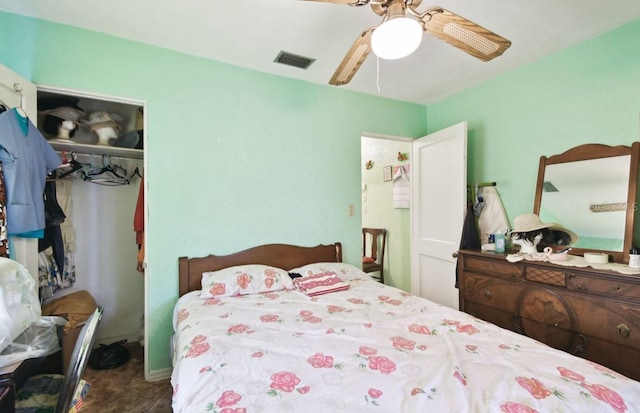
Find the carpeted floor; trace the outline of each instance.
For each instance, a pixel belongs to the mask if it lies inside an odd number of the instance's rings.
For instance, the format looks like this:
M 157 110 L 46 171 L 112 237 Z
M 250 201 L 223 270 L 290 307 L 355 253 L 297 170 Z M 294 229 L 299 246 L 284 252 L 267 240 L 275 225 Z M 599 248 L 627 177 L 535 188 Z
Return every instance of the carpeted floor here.
M 129 349 L 131 357 L 127 363 L 114 369 L 104 370 L 95 370 L 88 366 L 85 370 L 83 378 L 92 384 L 81 412 L 97 413 L 172 413 L 171 400 L 172 390 L 169 379 L 155 382 L 147 382 L 144 378 L 144 349 L 137 343 L 127 343 L 123 345 Z

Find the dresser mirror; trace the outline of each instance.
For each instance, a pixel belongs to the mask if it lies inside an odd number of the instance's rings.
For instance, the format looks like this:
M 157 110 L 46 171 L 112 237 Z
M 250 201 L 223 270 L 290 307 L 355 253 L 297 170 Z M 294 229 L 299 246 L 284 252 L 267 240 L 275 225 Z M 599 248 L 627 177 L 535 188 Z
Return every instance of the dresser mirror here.
M 609 254 L 615 262 L 628 262 L 628 254 L 633 242 L 633 233 L 636 204 L 638 165 L 640 152 L 640 142 L 636 142 L 629 146 L 610 146 L 599 144 L 587 144 L 574 147 L 561 154 L 540 158 L 534 205 L 534 212 L 546 223 L 557 223 L 574 232 L 580 237 L 572 247 L 572 254 L 581 255 L 585 252 L 600 252 Z

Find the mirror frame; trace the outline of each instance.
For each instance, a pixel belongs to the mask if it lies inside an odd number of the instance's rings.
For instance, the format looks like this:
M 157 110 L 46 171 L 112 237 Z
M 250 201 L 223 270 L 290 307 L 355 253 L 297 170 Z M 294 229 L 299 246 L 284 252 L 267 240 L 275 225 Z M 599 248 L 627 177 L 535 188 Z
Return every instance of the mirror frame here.
M 597 250 L 581 248 L 572 248 L 571 255 L 582 255 L 586 252 L 599 252 L 608 253 L 612 258 L 614 262 L 628 263 L 629 257 L 629 249 L 632 247 L 636 206 L 638 175 L 640 156 L 640 142 L 635 142 L 630 146 L 610 146 L 602 144 L 586 144 L 574 147 L 560 154 L 548 157 L 544 156 L 540 157 L 533 212 L 539 214 L 542 197 L 544 178 L 546 166 L 556 164 L 619 156 L 630 155 L 629 180 L 628 185 L 627 206 L 632 205 L 633 207 L 627 207 L 625 225 L 624 242 L 622 251 Z

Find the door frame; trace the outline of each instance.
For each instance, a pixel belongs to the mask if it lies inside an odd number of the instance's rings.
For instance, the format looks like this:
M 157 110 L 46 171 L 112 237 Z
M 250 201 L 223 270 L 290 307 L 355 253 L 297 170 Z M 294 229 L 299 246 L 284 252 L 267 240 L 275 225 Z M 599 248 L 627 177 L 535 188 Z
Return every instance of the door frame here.
M 360 195 L 360 229 L 363 225 L 363 218 L 365 211 L 364 201 L 363 198 L 365 193 L 362 187 L 363 182 L 363 178 L 362 174 L 364 162 L 362 157 L 364 148 L 363 141 L 365 138 L 370 139 L 378 139 L 384 141 L 406 143 L 408 146 L 408 151 L 411 152 L 411 144 L 415 138 L 404 136 L 399 136 L 362 132 L 360 139 L 360 160 L 361 158 L 360 169 L 361 173 L 360 180 L 361 184 Z M 385 268 L 386 274 L 393 274 L 392 267 L 397 269 L 398 265 L 394 265 L 394 261 L 390 252 L 394 244 L 389 242 L 389 236 L 387 236 L 387 243 L 385 255 L 385 261 L 389 264 Z M 410 286 L 410 275 L 411 269 L 410 264 L 410 255 L 407 262 L 408 274 L 400 274 L 404 285 Z M 373 167 L 380 173 L 380 179 L 382 179 L 382 167 L 388 165 L 381 165 L 377 164 Z M 405 232 L 410 233 L 410 221 Z M 391 286 L 399 287 L 399 283 L 395 282 Z M 393 280 L 389 278 L 385 274 L 385 280 Z M 407 163 L 411 164 L 411 156 Z M 411 240 L 408 238 L 409 248 Z M 391 199 L 388 204 L 391 205 Z

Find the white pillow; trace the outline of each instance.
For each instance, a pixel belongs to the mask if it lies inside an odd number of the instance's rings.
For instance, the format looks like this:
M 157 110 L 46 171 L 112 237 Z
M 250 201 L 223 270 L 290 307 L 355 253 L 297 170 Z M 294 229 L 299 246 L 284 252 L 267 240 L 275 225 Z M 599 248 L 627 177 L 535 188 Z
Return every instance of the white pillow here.
M 286 270 L 275 267 L 257 264 L 230 267 L 216 271 L 203 273 L 201 281 L 202 290 L 201 293 L 201 298 L 207 298 L 244 295 L 278 291 L 286 289 L 293 289 L 293 284 Z
M 359 268 L 347 263 L 325 262 L 320 263 L 316 263 L 305 265 L 305 266 L 290 270 L 289 273 L 297 273 L 304 277 L 321 273 L 331 272 L 335 272 L 341 280 L 349 280 L 363 278 L 368 278 L 368 275 Z

